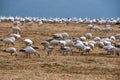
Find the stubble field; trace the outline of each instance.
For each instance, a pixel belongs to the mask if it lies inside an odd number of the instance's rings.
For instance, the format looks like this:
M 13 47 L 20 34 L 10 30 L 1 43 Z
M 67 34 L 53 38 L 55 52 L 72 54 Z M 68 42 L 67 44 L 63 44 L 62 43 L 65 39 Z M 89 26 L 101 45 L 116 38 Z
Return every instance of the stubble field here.
M 41 42 L 51 37 L 52 34 L 57 33 L 66 32 L 71 36 L 75 36 L 79 37 L 85 34 L 86 33 L 91 32 L 94 36 L 98 36 L 102 37 L 105 36 L 105 33 L 101 31 L 94 31 L 96 32 L 87 31 L 86 28 L 87 24 L 68 24 L 70 25 L 62 24 L 51 24 L 47 23 L 42 25 L 43 26 L 39 26 L 35 23 L 31 26 L 27 26 L 27 24 L 25 24 L 22 26 L 19 25 L 19 26 L 22 30 L 21 35 L 21 39 L 16 40 L 15 43 L 14 47 L 16 48 L 19 54 L 17 57 L 13 56 L 10 56 L 10 54 L 2 52 L 2 50 L 6 49 L 8 47 L 2 46 L 4 47 L 0 47 L 0 80 L 119 80 L 120 78 L 120 56 L 112 55 L 106 55 L 106 51 L 102 50 L 104 49 L 95 48 L 91 51 L 89 55 L 81 55 L 78 53 L 74 53 L 74 55 L 69 54 L 63 55 L 59 51 L 55 50 L 53 50 L 53 53 L 48 56 L 47 57 L 47 53 L 43 50 L 43 45 L 42 47 Z M 34 55 L 31 55 L 31 58 L 26 58 L 24 54 L 24 53 L 19 52 L 19 48 L 20 49 L 25 46 L 25 45 L 23 41 L 23 40 L 27 38 L 31 39 L 34 43 L 35 46 L 39 47 L 39 49 L 38 51 L 40 52 L 41 56 L 40 58 Z M 9 37 L 9 34 L 12 33 L 12 29 L 10 28 L 13 24 L 10 22 L 1 22 L 0 25 L 0 39 L 5 39 L 3 38 Z M 110 35 L 115 35 L 115 34 L 120 32 L 119 25 L 113 25 L 113 30 L 108 33 Z M 103 25 L 99 25 L 101 28 L 105 26 Z M 2 44 L 4 45 L 1 41 L 0 44 Z

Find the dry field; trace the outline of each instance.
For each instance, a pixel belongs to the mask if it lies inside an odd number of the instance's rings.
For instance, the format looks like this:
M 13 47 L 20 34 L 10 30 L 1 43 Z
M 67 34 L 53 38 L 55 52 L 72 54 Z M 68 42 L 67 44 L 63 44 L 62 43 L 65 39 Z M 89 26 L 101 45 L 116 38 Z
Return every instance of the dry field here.
M 30 28 L 25 24 L 22 26 L 19 27 L 22 29 L 22 33 L 21 34 L 22 38 L 18 40 L 15 41 L 15 45 L 14 47 L 18 50 L 25 46 L 23 40 L 27 38 L 31 39 L 34 43 L 34 45 L 39 47 L 39 51 L 41 55 L 40 59 L 36 56 L 32 55 L 32 58 L 26 58 L 24 54 L 20 52 L 19 51 L 19 55 L 17 57 L 13 56 L 10 56 L 10 54 L 2 52 L 1 50 L 3 50 L 7 47 L 1 47 L 0 54 L 0 80 L 120 80 L 120 56 L 110 55 L 105 55 L 106 53 L 107 52 L 102 49 L 95 48 L 95 49 L 91 51 L 90 55 L 79 55 L 79 53 L 74 53 L 74 55 L 66 54 L 68 55 L 62 55 L 59 51 L 55 50 L 53 52 L 50 56 L 47 56 L 47 54 L 44 50 L 43 52 L 43 48 L 40 43 L 48 38 L 53 34 L 56 33 L 65 32 L 69 33 L 70 36 L 78 36 L 78 37 L 84 34 L 84 33 L 91 32 L 86 30 L 86 24 L 71 24 L 67 25 L 63 24 L 47 24 L 47 23 L 41 26 L 38 26 L 35 22 Z M 1 23 L 0 24 L 0 39 L 2 39 L 8 37 L 9 37 L 9 35 L 12 31 L 10 27 L 11 25 L 12 27 L 12 23 L 8 22 L 3 22 Z M 113 31 L 111 31 L 110 30 L 109 35 L 115 35 L 115 34 L 120 32 L 120 28 L 119 30 L 120 25 L 114 25 L 113 27 Z M 105 35 L 103 32 L 99 31 L 91 33 L 95 36 L 101 36 L 101 37 Z M 103 27 L 105 25 L 100 25 L 100 27 Z M 1 42 L 0 42 L 1 45 L 3 43 Z

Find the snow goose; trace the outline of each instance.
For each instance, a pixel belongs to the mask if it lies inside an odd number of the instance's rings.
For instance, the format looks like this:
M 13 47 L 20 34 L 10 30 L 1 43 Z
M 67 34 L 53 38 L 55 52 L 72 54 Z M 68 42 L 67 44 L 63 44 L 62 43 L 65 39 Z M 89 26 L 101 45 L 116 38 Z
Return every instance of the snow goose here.
M 39 52 L 34 49 L 34 48 L 30 46 L 26 46 L 25 48 L 19 50 L 19 51 L 24 52 L 27 54 L 27 57 L 30 57 L 30 54 L 35 54 L 36 55 L 37 54 L 40 58 L 40 56 Z
M 18 53 L 17 52 L 16 48 L 12 47 L 10 47 L 2 51 L 10 53 L 12 55 L 14 52 L 16 55 L 16 57 Z

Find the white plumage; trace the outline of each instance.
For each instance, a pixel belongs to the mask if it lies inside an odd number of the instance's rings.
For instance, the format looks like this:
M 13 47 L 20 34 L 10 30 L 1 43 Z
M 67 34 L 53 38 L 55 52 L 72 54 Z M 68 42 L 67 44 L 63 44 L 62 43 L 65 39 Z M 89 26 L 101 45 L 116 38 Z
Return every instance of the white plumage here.
M 45 49 L 47 52 L 49 56 L 50 54 L 53 50 L 53 47 L 52 46 L 47 46 Z
M 30 57 L 30 54 L 35 54 L 36 56 L 36 53 L 39 57 L 41 55 L 37 52 L 39 51 L 36 51 L 33 47 L 29 46 L 26 46 L 26 47 L 18 51 L 26 52 L 27 56 Z
M 33 41 L 29 39 L 25 39 L 24 41 L 26 44 L 26 46 L 29 46 L 33 44 Z
M 13 26 L 12 29 L 14 33 L 20 33 L 21 31 L 21 29 L 17 26 Z
M 5 50 L 3 51 L 6 52 L 7 52 L 11 54 L 11 56 L 14 52 L 16 55 L 18 54 L 16 48 L 12 47 L 10 47 Z
M 114 41 L 116 40 L 115 36 L 110 36 L 110 39 Z
M 54 39 L 50 41 L 49 40 L 50 45 L 58 45 L 59 44 L 59 40 Z
M 88 53 L 88 55 L 91 49 L 91 47 L 89 46 L 85 46 L 83 50 L 83 51 L 82 55 L 84 53 Z
M 45 49 L 48 45 L 49 47 L 49 42 L 48 41 L 44 41 L 40 44 L 45 47 L 43 48 Z
M 87 30 L 89 30 L 93 29 L 94 25 L 90 24 L 87 26 Z
M 87 39 L 92 39 L 92 37 L 93 37 L 91 33 L 86 33 L 85 36 Z
M 69 39 L 65 40 L 60 40 L 59 43 L 61 46 L 72 46 L 73 45 L 73 41 Z
M 100 41 L 102 39 L 99 37 L 95 37 L 93 40 L 96 42 Z
M 54 39 L 63 39 L 63 38 L 62 34 L 58 33 L 52 35 Z
M 100 30 L 102 29 L 98 26 L 94 25 L 92 29 L 95 30 Z
M 102 30 L 106 32 L 107 32 L 111 30 L 111 26 L 110 25 L 106 25 Z
M 82 41 L 86 41 L 86 37 L 85 36 L 81 36 L 80 39 Z
M 83 41 L 76 40 L 78 41 L 74 44 L 75 47 L 79 49 L 79 51 L 84 49 L 85 45 L 81 42 Z
M 65 46 L 61 46 L 60 50 L 63 54 L 63 56 L 66 51 L 66 53 L 71 52 L 73 55 L 72 49 L 69 47 Z
M 11 38 L 6 38 L 2 40 L 5 44 L 6 46 L 8 44 L 9 46 L 10 42 L 13 46 L 14 45 L 15 37 L 9 37 Z
M 15 37 L 17 39 L 21 38 L 20 34 L 16 33 L 18 34 L 14 33 L 12 33 L 11 32 L 10 37 Z
M 64 32 L 62 33 L 61 34 L 63 38 L 70 36 L 69 35 L 69 34 L 65 32 Z

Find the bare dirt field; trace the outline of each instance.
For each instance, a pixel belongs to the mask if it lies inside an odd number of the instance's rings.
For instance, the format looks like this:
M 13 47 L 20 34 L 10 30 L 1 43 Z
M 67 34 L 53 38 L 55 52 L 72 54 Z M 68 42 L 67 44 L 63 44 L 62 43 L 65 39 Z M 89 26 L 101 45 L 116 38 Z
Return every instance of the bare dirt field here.
M 106 51 L 102 49 L 96 48 L 91 51 L 89 55 L 79 55 L 79 53 L 74 53 L 74 55 L 68 55 L 70 54 L 65 55 L 61 55 L 63 54 L 56 50 L 53 51 L 53 53 L 49 55 L 51 56 L 47 56 L 47 54 L 43 49 L 41 42 L 51 37 L 52 34 L 57 33 L 66 32 L 71 36 L 75 36 L 79 37 L 85 34 L 86 33 L 90 32 L 95 36 L 99 36 L 101 37 L 105 35 L 105 33 L 101 31 L 97 31 L 93 32 L 89 31 L 86 30 L 86 26 L 89 24 L 68 24 L 70 25 L 62 24 L 51 24 L 47 23 L 42 25 L 43 26 L 39 26 L 35 23 L 31 26 L 27 26 L 25 23 L 23 26 L 19 26 L 22 30 L 21 35 L 21 39 L 16 40 L 15 43 L 14 47 L 16 48 L 19 54 L 17 57 L 13 56 L 9 56 L 11 55 L 9 54 L 1 51 L 3 50 L 7 48 L 8 47 L 4 47 L 4 46 L 0 48 L 0 80 L 120 80 L 120 56 L 112 55 L 105 55 L 106 53 Z M 18 51 L 20 49 L 25 46 L 25 45 L 23 41 L 25 39 L 27 38 L 31 39 L 34 43 L 34 45 L 39 47 L 39 51 L 41 55 L 41 57 L 40 58 L 34 55 L 33 54 L 31 58 L 26 58 L 24 54 Z M 9 37 L 9 34 L 12 33 L 12 29 L 10 28 L 13 24 L 10 22 L 1 22 L 0 25 L 0 39 L 5 39 L 3 38 Z M 109 32 L 109 35 L 115 35 L 116 33 L 120 33 L 120 28 L 119 30 L 120 25 L 114 25 L 112 26 L 113 30 Z M 105 25 L 99 25 L 101 28 Z M 0 44 L 3 44 L 1 41 Z

